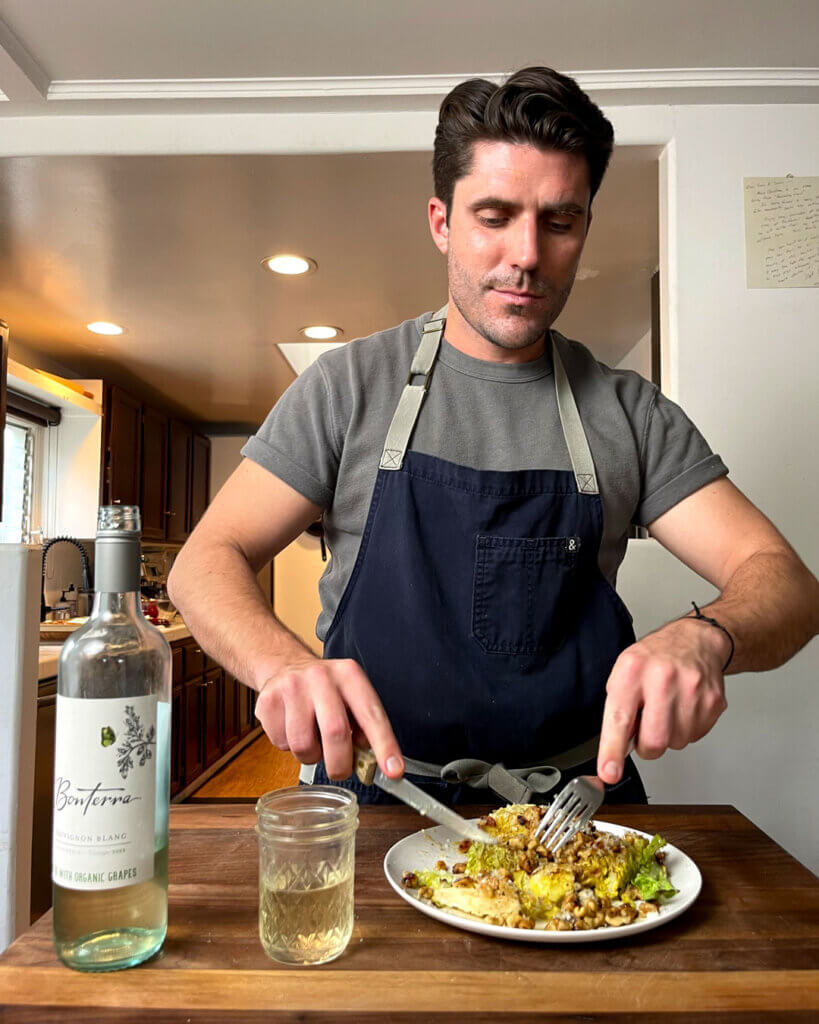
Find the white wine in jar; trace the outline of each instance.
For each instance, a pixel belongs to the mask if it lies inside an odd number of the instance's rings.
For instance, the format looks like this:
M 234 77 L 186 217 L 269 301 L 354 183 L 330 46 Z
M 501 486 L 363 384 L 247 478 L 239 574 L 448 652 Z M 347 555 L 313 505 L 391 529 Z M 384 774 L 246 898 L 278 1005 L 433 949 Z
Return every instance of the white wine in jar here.
M 64 643 L 58 664 L 52 864 L 54 941 L 57 954 L 69 967 L 89 971 L 117 970 L 141 963 L 161 948 L 167 930 L 167 877 L 170 764 L 171 651 L 166 639 L 142 615 L 140 601 L 140 513 L 134 506 L 101 507 L 95 549 L 95 599 L 90 618 Z
M 312 879 L 313 884 L 307 887 L 303 878 L 288 877 L 292 873 L 285 870 L 261 880 L 259 922 L 261 942 L 268 954 L 277 961 L 298 964 L 318 964 L 334 959 L 345 949 L 350 939 L 353 923 L 354 877 L 352 871 L 330 871 L 323 877 Z

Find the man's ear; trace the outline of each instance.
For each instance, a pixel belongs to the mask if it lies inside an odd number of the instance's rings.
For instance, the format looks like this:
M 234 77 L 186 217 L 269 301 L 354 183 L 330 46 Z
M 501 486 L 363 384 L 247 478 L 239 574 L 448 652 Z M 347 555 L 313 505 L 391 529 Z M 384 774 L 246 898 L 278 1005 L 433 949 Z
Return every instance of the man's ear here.
M 431 197 L 428 203 L 428 217 L 431 234 L 436 246 L 442 254 L 447 254 L 449 246 L 449 227 L 447 223 L 447 208 L 443 201 L 436 197 Z

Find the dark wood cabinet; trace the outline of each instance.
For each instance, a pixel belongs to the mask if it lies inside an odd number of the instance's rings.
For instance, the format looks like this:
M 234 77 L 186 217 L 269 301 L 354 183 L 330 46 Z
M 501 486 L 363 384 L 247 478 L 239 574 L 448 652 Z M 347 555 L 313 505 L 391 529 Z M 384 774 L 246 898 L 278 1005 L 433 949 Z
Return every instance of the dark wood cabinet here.
M 210 440 L 204 435 L 195 433 L 190 423 L 169 416 L 160 409 L 140 402 L 117 385 L 107 385 L 104 393 L 101 504 L 130 504 L 139 506 L 142 514 L 142 537 L 147 541 L 183 543 L 208 506 L 210 479 Z
M 141 503 L 143 539 L 163 541 L 166 536 L 166 526 L 168 463 L 168 417 L 154 408 L 145 406 L 142 413 Z
M 184 723 L 184 785 L 188 785 L 202 773 L 204 766 L 203 735 L 204 699 L 205 685 L 202 676 L 194 679 L 186 681 L 183 687 L 183 707 L 182 712 Z
M 210 440 L 201 434 L 193 434 L 191 444 L 190 502 L 189 509 L 188 531 L 192 532 L 194 528 L 201 518 L 208 504 L 209 490 Z
M 222 724 L 222 752 L 225 753 L 239 741 L 239 699 L 239 691 L 242 686 L 231 674 L 224 671 Z
M 116 385 L 106 386 L 104 400 L 104 418 L 105 440 L 103 449 L 102 504 L 140 505 L 142 429 L 142 408 L 140 403 Z
M 188 533 L 192 431 L 189 425 L 180 420 L 170 420 L 168 439 L 167 529 L 166 536 L 168 541 L 182 543 L 187 539 Z
M 32 831 L 31 892 L 30 917 L 32 922 L 41 916 L 52 905 L 51 868 L 51 843 L 53 818 L 54 750 L 57 682 L 55 678 L 40 681 L 38 689 L 36 729 L 34 796 Z
M 224 674 L 222 668 L 216 668 L 207 672 L 204 677 L 204 719 L 203 723 L 204 743 L 204 767 L 208 768 L 221 756 L 222 750 L 221 744 L 222 734 L 221 720 L 223 681 Z
M 256 692 L 249 687 L 239 683 L 239 692 L 238 696 L 239 710 L 239 739 L 243 738 L 249 732 L 254 728 L 255 723 L 254 714 Z

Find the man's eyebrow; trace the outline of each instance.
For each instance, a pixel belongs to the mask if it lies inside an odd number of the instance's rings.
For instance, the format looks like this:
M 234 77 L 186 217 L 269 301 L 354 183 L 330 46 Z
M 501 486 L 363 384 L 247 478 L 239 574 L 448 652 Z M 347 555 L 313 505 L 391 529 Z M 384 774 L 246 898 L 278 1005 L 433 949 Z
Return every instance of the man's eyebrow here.
M 478 199 L 469 204 L 469 209 L 474 212 L 483 209 L 515 209 L 519 208 L 514 202 L 493 196 L 486 196 Z M 572 201 L 566 203 L 546 204 L 540 208 L 540 213 L 549 213 L 561 215 L 571 215 L 582 216 L 586 214 L 586 208 Z

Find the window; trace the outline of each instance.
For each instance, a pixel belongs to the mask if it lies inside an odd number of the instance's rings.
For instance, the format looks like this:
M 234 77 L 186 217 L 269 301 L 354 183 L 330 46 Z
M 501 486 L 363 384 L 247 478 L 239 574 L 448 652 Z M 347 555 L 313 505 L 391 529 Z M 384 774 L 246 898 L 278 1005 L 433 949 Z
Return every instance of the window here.
M 0 522 L 0 543 L 29 543 L 35 530 L 39 528 L 39 482 L 36 470 L 38 462 L 37 453 L 42 444 L 41 436 L 43 429 L 8 414 L 4 434 L 3 518 Z

